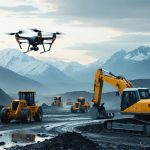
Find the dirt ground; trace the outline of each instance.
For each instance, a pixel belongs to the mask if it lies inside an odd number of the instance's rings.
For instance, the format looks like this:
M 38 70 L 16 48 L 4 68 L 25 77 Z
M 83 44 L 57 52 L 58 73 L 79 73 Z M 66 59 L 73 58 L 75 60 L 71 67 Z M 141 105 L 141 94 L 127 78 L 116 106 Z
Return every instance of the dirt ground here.
M 46 140 L 42 142 L 36 144 L 28 145 L 24 147 L 16 146 L 8 149 L 11 150 L 21 150 L 19 149 L 26 150 L 35 150 L 33 149 L 40 150 L 40 149 L 47 150 L 81 150 L 79 149 L 86 150 L 98 150 L 102 148 L 97 144 L 87 138 L 83 137 L 81 134 L 74 132 L 67 132 L 62 134 L 61 134 L 49 140 Z
M 37 123 L 33 122 L 29 124 L 22 124 L 18 122 L 13 122 L 9 124 L 3 124 L 5 125 L 0 124 L 0 142 L 3 142 L 4 145 L 0 146 L 0 149 L 17 150 L 40 150 L 38 149 L 49 150 L 49 149 L 56 150 L 96 150 L 98 149 L 103 150 L 150 150 L 150 137 L 138 135 L 133 135 L 129 133 L 124 133 L 108 132 L 103 129 L 103 120 L 92 120 L 88 114 L 72 114 L 69 112 L 65 112 L 61 113 L 50 114 L 44 115 L 43 122 L 41 123 Z M 15 140 L 13 139 L 15 136 Z M 31 140 L 28 139 L 33 139 Z

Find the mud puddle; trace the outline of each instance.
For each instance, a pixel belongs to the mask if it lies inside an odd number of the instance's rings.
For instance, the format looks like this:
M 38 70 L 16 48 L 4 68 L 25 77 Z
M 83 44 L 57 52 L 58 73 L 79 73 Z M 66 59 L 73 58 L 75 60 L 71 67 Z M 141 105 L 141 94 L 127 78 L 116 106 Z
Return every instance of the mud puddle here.
M 7 148 L 18 145 L 23 146 L 30 144 L 34 144 L 35 143 L 44 141 L 44 140 L 53 138 L 53 135 L 47 134 L 37 134 L 33 133 L 21 132 L 12 132 L 14 133 L 1 134 L 0 137 L 0 148 L 1 150 L 5 148 Z

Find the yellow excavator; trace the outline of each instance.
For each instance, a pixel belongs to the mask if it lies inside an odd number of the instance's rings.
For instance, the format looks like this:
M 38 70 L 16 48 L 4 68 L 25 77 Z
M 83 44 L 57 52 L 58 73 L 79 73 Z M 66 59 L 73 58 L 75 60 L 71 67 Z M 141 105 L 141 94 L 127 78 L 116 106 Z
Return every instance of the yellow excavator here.
M 23 123 L 29 123 L 33 118 L 36 121 L 42 121 L 43 114 L 42 107 L 38 105 L 35 104 L 35 92 L 33 91 L 20 91 L 18 92 L 19 98 L 18 100 L 13 100 L 10 105 L 11 106 L 5 107 L 3 107 L 0 113 L 0 119 L 2 123 L 8 123 L 12 120 L 19 120 Z
M 101 104 L 101 98 L 102 94 L 103 84 L 105 82 L 109 84 L 117 89 L 121 97 L 121 106 L 120 104 L 122 114 L 133 115 L 135 116 L 133 117 L 118 119 L 111 119 L 104 121 L 104 125 L 106 129 L 111 130 L 120 130 L 133 131 L 143 133 L 150 134 L 150 96 L 149 89 L 147 88 L 134 88 L 133 84 L 128 80 L 124 77 L 115 75 L 110 72 L 104 70 L 100 68 L 100 69 L 97 70 L 95 78 L 94 89 L 94 99 L 91 101 L 94 103 L 92 108 L 90 109 L 90 113 L 93 119 L 101 118 L 105 118 L 105 119 L 115 117 L 111 114 L 107 113 L 105 109 L 104 104 Z

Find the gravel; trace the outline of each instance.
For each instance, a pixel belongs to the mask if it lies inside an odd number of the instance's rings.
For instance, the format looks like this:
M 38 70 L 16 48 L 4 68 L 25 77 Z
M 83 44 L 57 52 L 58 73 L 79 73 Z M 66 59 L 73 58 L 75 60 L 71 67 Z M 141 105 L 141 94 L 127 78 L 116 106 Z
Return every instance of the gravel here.
M 39 142 L 35 144 L 28 145 L 23 147 L 24 146 L 17 146 L 9 148 L 7 149 L 10 150 L 42 150 L 40 149 L 45 150 L 102 150 L 102 147 L 90 140 L 84 137 L 80 134 L 75 132 L 67 132 L 62 134 L 61 134 L 52 139 L 43 141 L 44 142 Z

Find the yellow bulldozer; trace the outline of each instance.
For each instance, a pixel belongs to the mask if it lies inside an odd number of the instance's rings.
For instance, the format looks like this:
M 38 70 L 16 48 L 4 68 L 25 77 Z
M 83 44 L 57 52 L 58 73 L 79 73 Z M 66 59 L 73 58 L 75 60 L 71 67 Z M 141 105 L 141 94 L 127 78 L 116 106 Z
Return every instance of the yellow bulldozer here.
M 88 112 L 89 108 L 90 108 L 90 104 L 87 102 L 85 102 L 85 98 L 83 97 L 78 97 L 77 99 L 77 103 L 76 101 L 72 107 L 71 105 L 71 111 L 72 113 L 81 112 L 83 113 Z
M 33 91 L 19 91 L 18 93 L 19 99 L 17 100 L 13 100 L 10 105 L 11 106 L 5 107 L 3 107 L 0 114 L 0 118 L 2 123 L 8 123 L 12 120 L 19 120 L 23 123 L 29 123 L 33 118 L 36 121 L 42 121 L 43 114 L 42 107 L 35 104 L 35 92 Z
M 61 96 L 56 96 L 55 95 L 54 100 L 51 105 L 52 106 L 56 106 L 60 107 L 64 105 L 63 104 L 62 101 Z

